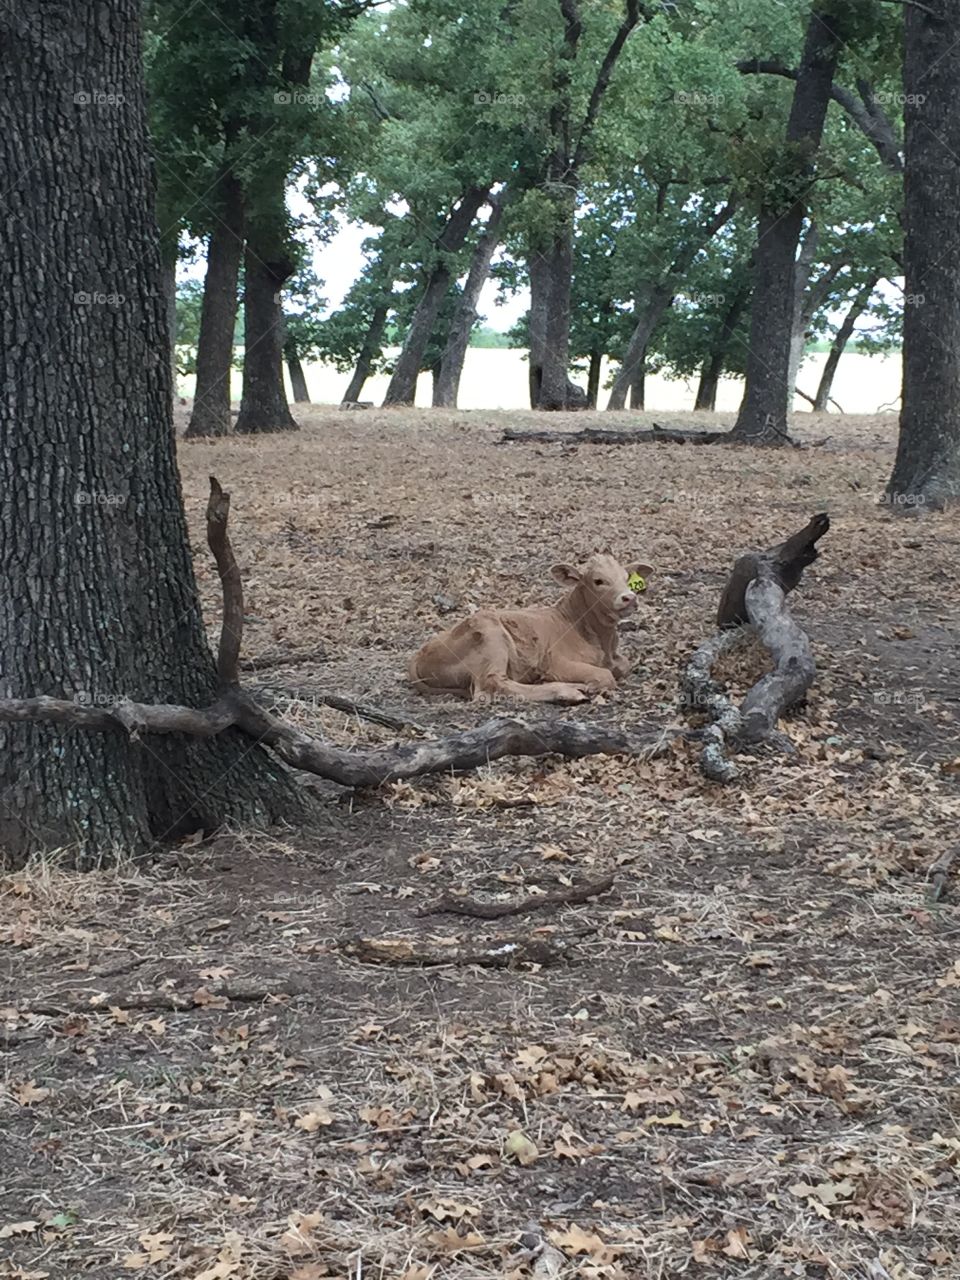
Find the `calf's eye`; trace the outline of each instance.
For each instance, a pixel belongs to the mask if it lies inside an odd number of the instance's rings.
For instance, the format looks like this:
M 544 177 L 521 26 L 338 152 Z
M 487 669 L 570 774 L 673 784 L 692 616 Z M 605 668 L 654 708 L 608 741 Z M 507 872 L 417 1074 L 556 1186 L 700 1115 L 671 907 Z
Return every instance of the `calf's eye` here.
M 593 581 L 595 581 L 595 585 L 599 586 L 603 586 L 604 584 L 604 580 L 598 578 Z

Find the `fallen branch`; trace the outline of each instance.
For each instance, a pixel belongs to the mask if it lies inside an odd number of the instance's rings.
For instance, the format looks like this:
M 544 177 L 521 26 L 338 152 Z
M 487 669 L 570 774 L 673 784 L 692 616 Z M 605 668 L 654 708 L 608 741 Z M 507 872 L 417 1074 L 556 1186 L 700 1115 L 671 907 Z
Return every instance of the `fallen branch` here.
M 631 731 L 557 718 L 529 723 L 514 718 L 498 718 L 451 737 L 355 751 L 334 747 L 271 714 L 238 686 L 238 670 L 244 612 L 242 582 L 227 532 L 230 497 L 213 477 L 207 511 L 207 540 L 216 561 L 224 593 L 223 625 L 218 654 L 219 698 L 206 709 L 136 703 L 124 698 L 104 707 L 49 697 L 0 700 L 0 722 L 48 722 L 100 731 L 124 731 L 134 742 L 146 733 L 212 736 L 232 726 L 271 748 L 286 764 L 350 787 L 367 787 L 426 774 L 473 769 L 508 755 L 540 757 L 551 753 L 573 758 L 596 754 L 624 754 L 647 760 L 665 753 L 676 736 L 688 736 L 681 730 Z
M 253 672 L 278 667 L 294 667 L 317 663 L 327 662 L 331 660 L 325 649 L 320 647 L 315 649 L 291 653 L 277 653 L 264 655 L 260 657 L 246 660 L 241 664 L 242 670 Z
M 356 938 L 340 944 L 340 950 L 346 955 L 363 963 L 427 967 L 447 965 L 476 965 L 489 968 L 509 968 L 519 964 L 551 965 L 566 957 L 576 936 L 564 938 L 499 937 L 482 942 L 470 942 L 459 938 L 413 939 Z
M 337 695 L 319 692 L 309 686 L 294 689 L 271 686 L 254 686 L 250 691 L 258 701 L 268 700 L 290 704 L 304 702 L 327 706 L 346 714 L 381 725 L 396 731 L 410 731 L 426 735 L 430 730 L 417 722 L 370 705 L 357 702 L 351 699 Z
M 737 560 L 723 592 L 718 613 L 719 631 L 698 648 L 681 675 L 681 693 L 687 710 L 708 716 L 710 722 L 702 732 L 701 770 L 707 778 L 720 783 L 729 783 L 739 777 L 736 765 L 728 758 L 728 750 L 764 743 L 792 751 L 790 741 L 775 730 L 779 719 L 788 708 L 800 702 L 814 681 L 816 668 L 809 639 L 786 608 L 785 597 L 799 582 L 804 568 L 817 558 L 816 542 L 829 530 L 829 518 L 824 514 L 814 516 L 802 530 L 765 552 L 750 552 Z M 738 708 L 723 687 L 713 679 L 712 670 L 717 661 L 750 634 L 755 634 L 771 653 L 775 668 L 752 687 Z
M 489 920 L 502 918 L 544 908 L 582 903 L 595 896 L 608 892 L 613 886 L 614 878 L 612 874 L 601 879 L 538 895 L 531 895 L 516 902 L 482 902 L 469 898 L 446 894 L 417 912 L 419 916 L 447 913 Z
M 749 621 L 746 609 L 746 589 L 756 576 L 762 563 L 770 565 L 774 579 L 787 595 L 799 583 L 804 569 L 814 562 L 819 555 L 816 544 L 830 529 L 829 515 L 822 513 L 813 517 L 804 528 L 781 543 L 764 551 L 751 551 L 737 560 L 722 594 L 716 624 L 722 629 L 738 626 Z
M 108 1013 L 112 1010 L 137 1011 L 178 1012 L 195 1009 L 225 1007 L 229 1004 L 259 1003 L 269 999 L 294 998 L 309 993 L 309 983 L 291 975 L 284 983 L 267 987 L 260 984 L 249 987 L 221 984 L 211 988 L 200 987 L 192 992 L 154 990 L 112 994 L 100 993 L 83 993 L 83 999 L 53 1003 L 29 1003 L 16 1007 L 17 1015 L 24 1016 L 62 1017 L 80 1013 L 85 1015 Z
M 654 442 L 699 445 L 713 444 L 732 440 L 729 430 L 707 431 L 697 428 L 683 429 L 662 427 L 655 424 L 653 429 L 620 430 L 590 427 L 577 431 L 521 430 L 505 429 L 499 443 L 558 443 L 612 445 L 628 445 Z
M 928 872 L 928 902 L 933 905 L 939 901 L 946 887 L 950 875 L 957 850 L 953 848 L 943 852 L 931 866 Z

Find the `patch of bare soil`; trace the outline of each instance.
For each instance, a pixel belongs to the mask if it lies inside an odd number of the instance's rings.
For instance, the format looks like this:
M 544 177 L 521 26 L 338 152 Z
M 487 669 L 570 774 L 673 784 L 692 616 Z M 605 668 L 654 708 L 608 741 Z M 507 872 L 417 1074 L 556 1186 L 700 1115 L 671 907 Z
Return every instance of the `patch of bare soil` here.
M 208 474 L 233 491 L 232 534 L 247 586 L 246 657 L 322 649 L 328 657 L 252 673 L 303 724 L 339 742 L 378 743 L 399 735 L 318 704 L 317 692 L 339 692 L 442 732 L 479 723 L 490 708 L 415 699 L 402 683 L 405 656 L 430 633 L 475 606 L 551 599 L 547 567 L 605 544 L 659 566 L 629 641 L 641 666 L 614 699 L 554 714 L 676 724 L 678 666 L 710 629 L 724 577 L 740 549 L 771 543 L 827 509 L 833 526 L 792 605 L 813 640 L 820 672 L 806 708 L 786 723 L 796 754 L 744 758 L 742 780 L 726 790 L 704 782 L 688 745 L 657 761 L 532 759 L 352 796 L 321 782 L 315 831 L 231 834 L 169 851 L 150 866 L 67 876 L 48 861 L 1 880 L 0 1277 L 262 1280 L 738 1276 L 909 1280 L 960 1275 L 960 866 L 938 904 L 926 901 L 927 868 L 958 839 L 958 516 L 901 518 L 877 504 L 892 457 L 894 419 L 796 416 L 794 430 L 827 446 L 795 452 L 664 445 L 620 447 L 497 444 L 503 425 L 543 425 L 542 415 L 312 410 L 298 436 L 181 443 L 181 465 L 210 632 L 219 624 L 219 586 L 202 539 Z M 359 936 L 418 945 L 537 938 L 564 953 L 552 964 L 498 968 L 360 963 L 345 945 Z M 613 872 L 613 890 L 585 903 L 492 920 L 423 912 L 445 892 L 509 902 Z M 737 691 L 756 677 L 758 657 L 747 651 L 727 671 Z M 603 424 L 671 422 L 671 415 L 602 415 Z M 554 415 L 549 425 L 580 429 L 588 415 Z

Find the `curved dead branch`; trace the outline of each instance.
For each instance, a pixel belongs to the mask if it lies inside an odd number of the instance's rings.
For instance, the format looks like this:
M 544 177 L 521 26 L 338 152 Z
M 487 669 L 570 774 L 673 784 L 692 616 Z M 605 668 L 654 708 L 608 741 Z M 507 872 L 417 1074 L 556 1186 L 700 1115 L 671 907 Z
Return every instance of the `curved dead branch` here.
M 207 511 L 207 538 L 220 575 L 223 593 L 223 621 L 218 654 L 219 698 L 207 708 L 142 704 L 123 699 L 107 707 L 49 697 L 0 700 L 0 722 L 45 722 L 97 731 L 123 730 L 134 742 L 146 733 L 211 737 L 232 726 L 272 749 L 285 764 L 350 787 L 372 787 L 390 781 L 443 772 L 474 769 L 506 756 L 540 756 L 556 753 L 573 759 L 594 754 L 625 754 L 646 760 L 665 752 L 674 738 L 686 735 L 680 730 L 631 731 L 557 718 L 530 723 L 514 718 L 498 717 L 467 731 L 443 738 L 358 750 L 337 748 L 271 714 L 239 686 L 239 662 L 244 616 L 242 580 L 227 532 L 230 497 L 213 476 Z
M 701 770 L 711 780 L 725 784 L 736 779 L 739 773 L 727 751 L 764 742 L 792 751 L 789 740 L 777 732 L 776 725 L 785 711 L 802 700 L 814 680 L 816 668 L 809 639 L 786 608 L 785 597 L 799 582 L 804 568 L 817 558 L 816 542 L 829 530 L 829 519 L 824 513 L 814 516 L 802 530 L 764 552 L 751 552 L 737 559 L 721 598 L 718 616 L 720 630 L 697 649 L 680 677 L 685 709 L 710 718 L 702 733 Z M 749 635 L 754 633 L 770 652 L 775 668 L 750 689 L 739 708 L 711 674 L 717 661 Z

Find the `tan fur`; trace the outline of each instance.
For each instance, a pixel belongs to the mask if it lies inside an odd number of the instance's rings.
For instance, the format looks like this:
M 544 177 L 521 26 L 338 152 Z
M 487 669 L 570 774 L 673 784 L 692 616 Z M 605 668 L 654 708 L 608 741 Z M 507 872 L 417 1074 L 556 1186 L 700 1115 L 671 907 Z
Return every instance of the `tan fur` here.
M 423 645 L 410 661 L 407 674 L 415 690 L 425 695 L 443 695 L 477 699 L 505 696 L 531 701 L 575 703 L 601 691 L 611 690 L 632 668 L 619 652 L 617 622 L 636 609 L 636 598 L 626 584 L 633 571 L 646 577 L 653 571 L 646 565 L 621 566 L 608 549 L 590 557 L 579 571 L 568 565 L 555 565 L 550 572 L 570 589 L 556 605 L 512 610 L 485 609 L 475 613 Z

